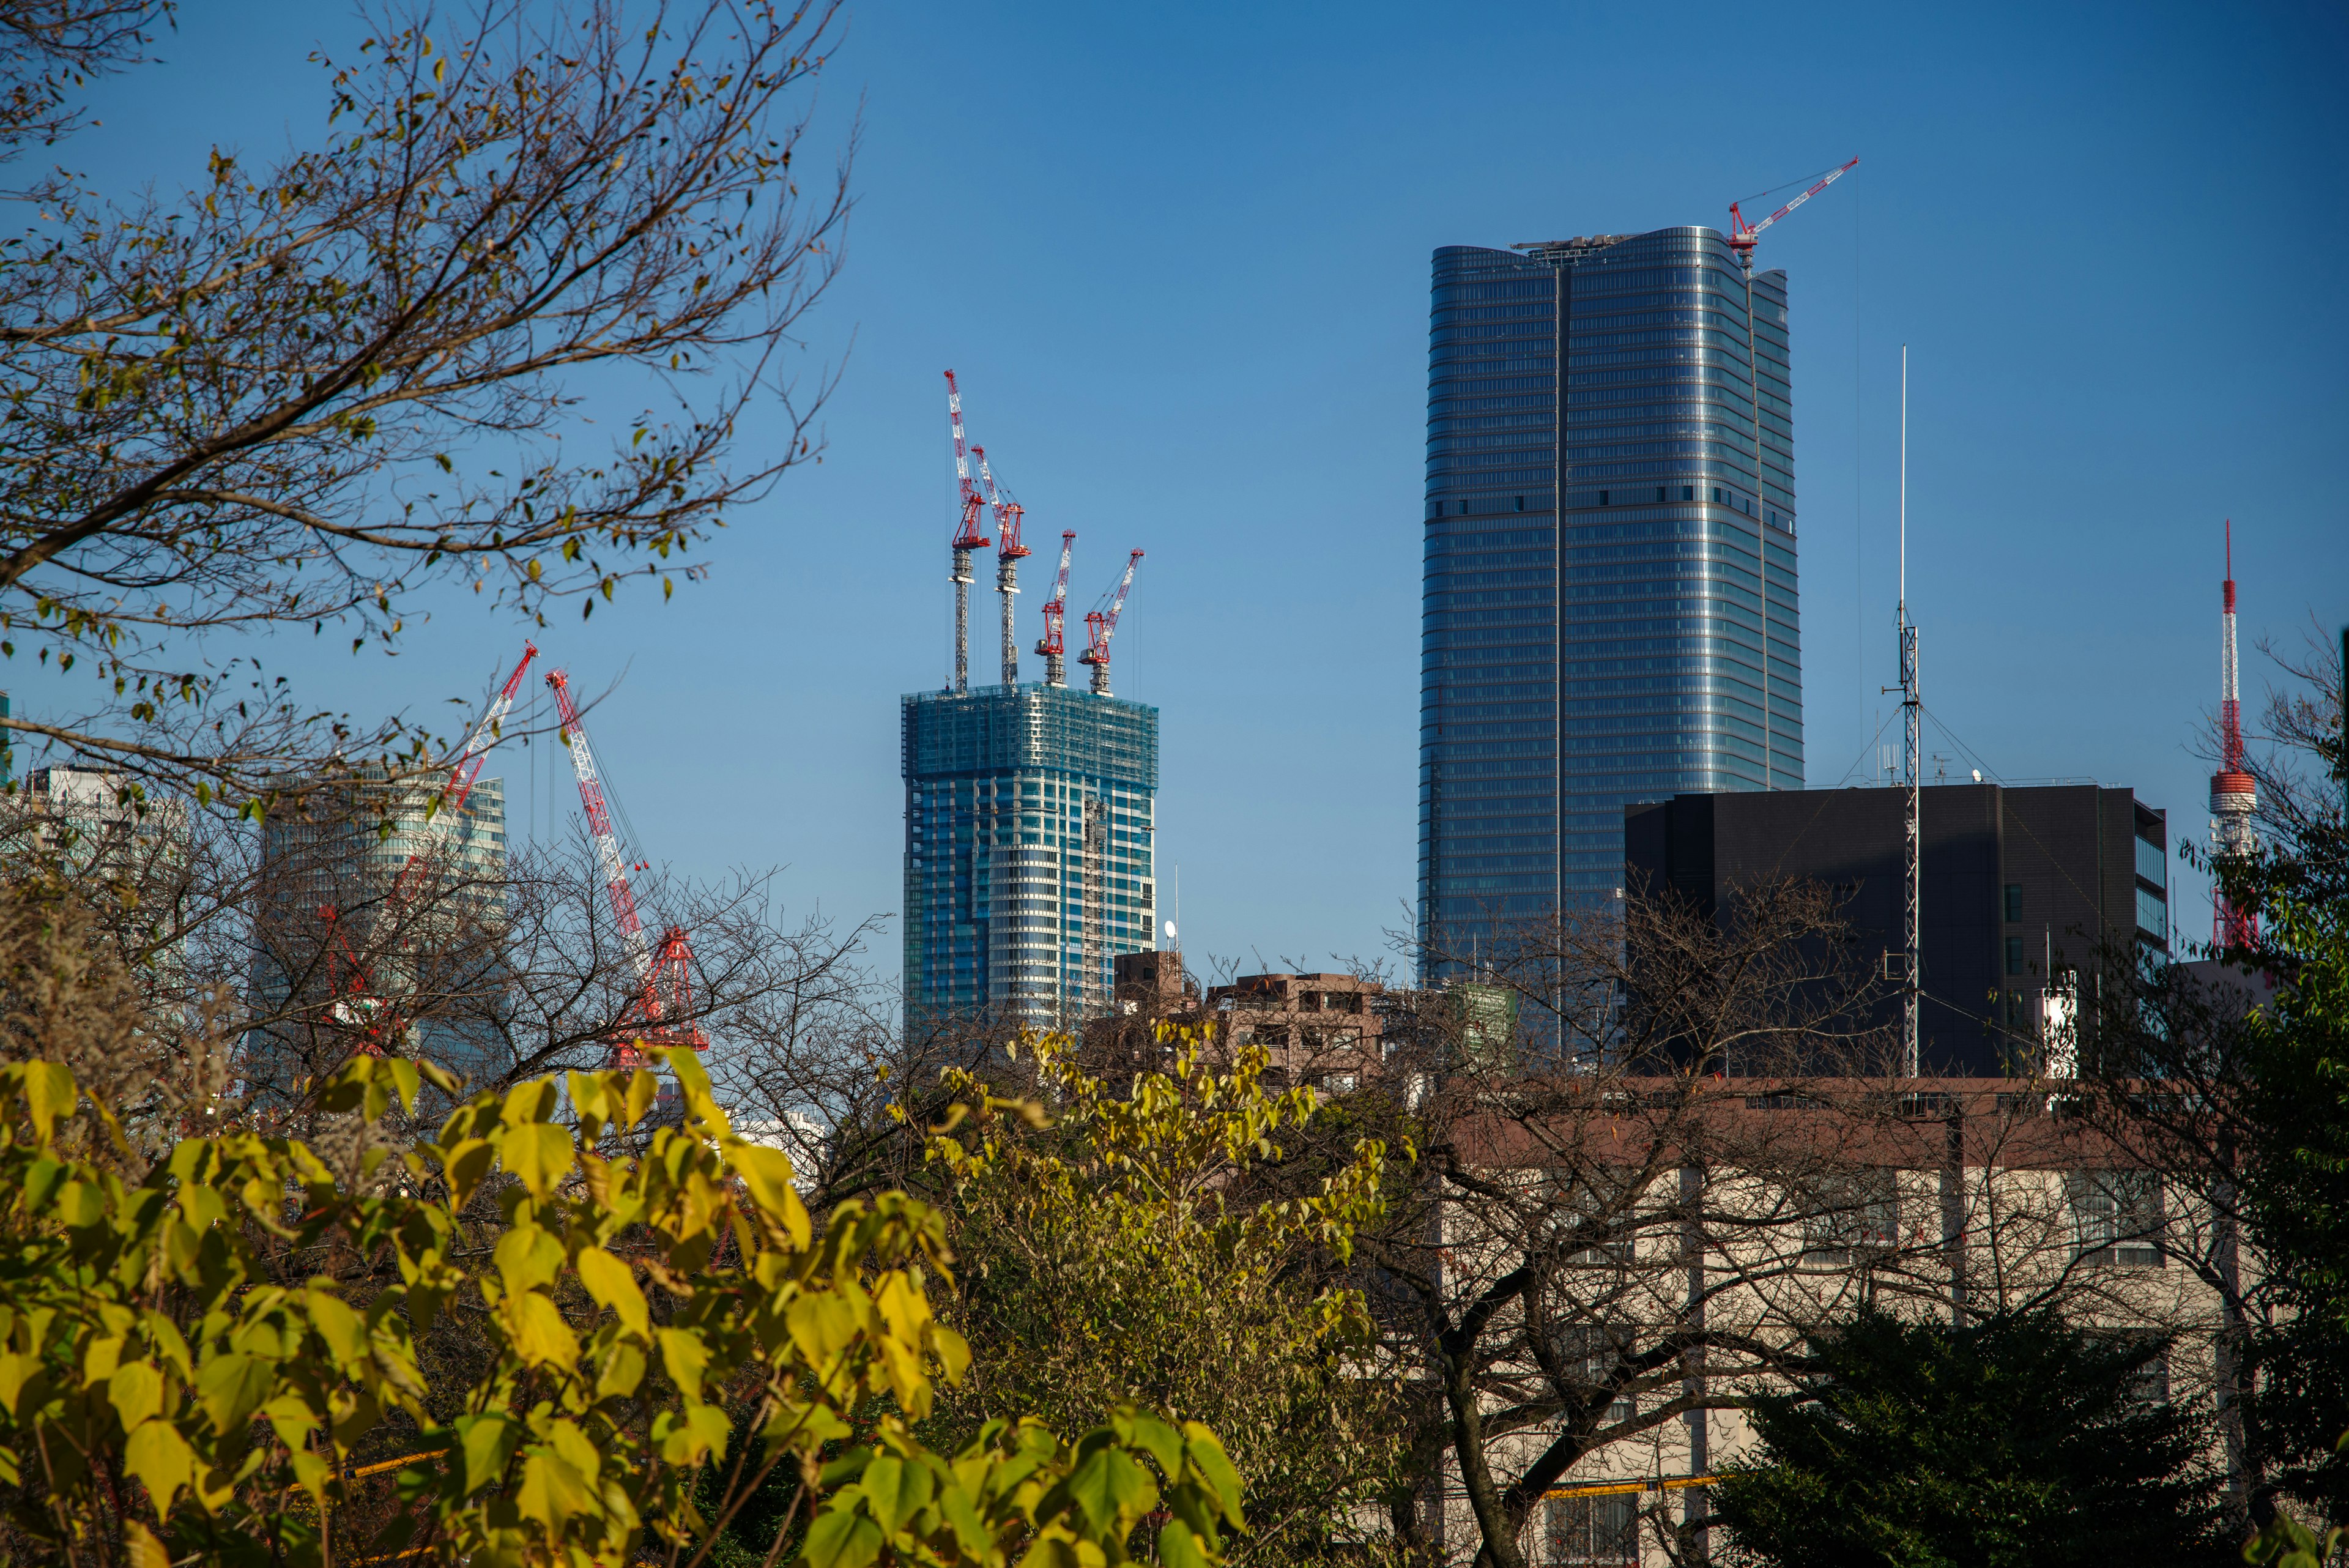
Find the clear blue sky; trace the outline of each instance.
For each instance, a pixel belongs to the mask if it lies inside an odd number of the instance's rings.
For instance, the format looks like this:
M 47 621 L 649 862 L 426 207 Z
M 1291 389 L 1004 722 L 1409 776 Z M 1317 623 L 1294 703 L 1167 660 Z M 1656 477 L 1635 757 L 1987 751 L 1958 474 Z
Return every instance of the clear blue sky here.
M 654 856 L 693 876 L 781 864 L 787 901 L 849 916 L 898 909 L 902 871 L 896 697 L 946 675 L 953 486 L 939 370 L 962 374 L 972 425 L 1030 508 L 1025 639 L 1061 528 L 1081 532 L 1074 602 L 1090 603 L 1133 545 L 1148 551 L 1118 644 L 1119 691 L 1163 709 L 1162 857 L 1176 867 L 1192 961 L 1378 956 L 1412 894 L 1427 270 L 1431 248 L 1723 222 L 1730 200 L 1858 154 L 1860 169 L 1764 238 L 1761 260 L 1791 275 L 1809 783 L 1835 784 L 1865 752 L 1890 680 L 1899 345 L 1912 346 L 1910 578 L 1928 706 L 2002 776 L 2087 775 L 2130 785 L 2199 836 L 2206 767 L 2189 750 L 2216 694 L 2220 518 L 2234 517 L 2246 642 L 2349 618 L 2344 254 L 2349 254 L 2349 27 L 2337 6 L 2249 6 L 912 5 L 866 0 L 826 76 L 827 110 L 864 120 L 847 271 L 813 327 L 807 365 L 846 357 L 824 456 L 719 541 L 713 582 L 557 627 L 539 641 L 588 689 L 626 677 L 593 721 L 599 752 Z M 356 35 L 326 6 L 196 1 L 154 67 L 103 90 L 106 122 L 76 153 L 103 181 L 196 182 L 215 138 L 259 154 L 318 125 L 323 96 L 307 48 Z M 367 712 L 479 694 L 512 659 L 521 632 L 462 605 L 440 612 L 397 660 L 317 654 L 310 691 Z M 518 833 L 549 826 L 547 773 L 502 754 Z

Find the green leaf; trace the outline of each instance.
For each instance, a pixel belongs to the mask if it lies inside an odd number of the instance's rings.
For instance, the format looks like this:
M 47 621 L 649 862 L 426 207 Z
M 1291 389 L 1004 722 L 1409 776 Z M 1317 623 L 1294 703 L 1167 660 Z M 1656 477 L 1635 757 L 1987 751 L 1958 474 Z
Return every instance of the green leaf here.
M 109 1383 L 109 1397 L 126 1432 L 160 1413 L 163 1386 L 161 1370 L 144 1361 L 125 1364 L 113 1373 Z
M 624 1326 L 636 1334 L 646 1335 L 649 1331 L 647 1302 L 627 1263 L 601 1248 L 584 1248 L 575 1263 L 583 1285 L 598 1303 L 613 1310 Z
M 864 1568 L 877 1558 L 883 1546 L 883 1533 L 874 1520 L 837 1506 L 820 1514 L 809 1529 L 800 1557 L 811 1568 Z
M 796 1248 L 804 1249 L 811 1243 L 811 1226 L 807 1211 L 792 1184 L 793 1168 L 788 1157 L 782 1151 L 733 1140 L 728 1150 L 729 1162 L 742 1179 L 756 1204 L 784 1225 Z
M 180 1492 L 190 1488 L 194 1474 L 194 1457 L 184 1438 L 166 1421 L 150 1418 L 131 1432 L 123 1449 L 123 1469 L 140 1480 L 153 1499 L 159 1516 L 168 1516 Z
M 532 1122 L 510 1127 L 502 1135 L 501 1152 L 505 1168 L 526 1186 L 534 1198 L 544 1200 L 574 1164 L 574 1146 L 569 1129 L 551 1123 Z
M 55 1119 L 71 1115 L 77 1101 L 77 1088 L 70 1070 L 61 1064 L 41 1061 L 25 1062 L 21 1067 L 23 1091 L 38 1138 L 45 1143 L 50 1139 Z
M 493 1259 L 508 1293 L 521 1293 L 550 1283 L 559 1272 L 564 1258 L 563 1243 L 552 1233 L 532 1223 L 518 1224 L 500 1238 L 493 1251 Z
M 276 1367 L 251 1355 L 232 1352 L 214 1355 L 200 1368 L 197 1382 L 199 1394 L 217 1434 L 225 1437 L 243 1427 L 269 1397 L 274 1383 Z
M 501 1414 L 492 1413 L 462 1417 L 455 1424 L 460 1435 L 464 1468 L 463 1492 L 469 1496 L 501 1480 L 523 1434 L 521 1424 Z
M 1170 1521 L 1160 1532 L 1157 1540 L 1159 1560 L 1163 1568 L 1208 1568 L 1208 1560 L 1196 1537 L 1189 1528 L 1179 1521 Z

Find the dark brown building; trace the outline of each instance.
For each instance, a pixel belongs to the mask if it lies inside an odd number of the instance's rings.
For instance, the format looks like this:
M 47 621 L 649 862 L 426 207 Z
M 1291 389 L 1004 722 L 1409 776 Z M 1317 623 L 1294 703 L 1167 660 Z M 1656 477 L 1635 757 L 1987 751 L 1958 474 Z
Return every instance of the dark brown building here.
M 1378 1070 L 1394 1005 L 1403 1000 L 1379 982 L 1343 973 L 1272 973 L 1246 976 L 1204 992 L 1182 970 L 1179 953 L 1135 952 L 1115 959 L 1114 1012 L 1086 1024 L 1084 1047 L 1098 1070 L 1135 1069 L 1164 1060 L 1158 1026 L 1206 1028 L 1216 1054 L 1247 1044 L 1261 1046 L 1269 1054 L 1268 1075 L 1274 1084 L 1309 1084 L 1340 1092 L 1359 1085 Z

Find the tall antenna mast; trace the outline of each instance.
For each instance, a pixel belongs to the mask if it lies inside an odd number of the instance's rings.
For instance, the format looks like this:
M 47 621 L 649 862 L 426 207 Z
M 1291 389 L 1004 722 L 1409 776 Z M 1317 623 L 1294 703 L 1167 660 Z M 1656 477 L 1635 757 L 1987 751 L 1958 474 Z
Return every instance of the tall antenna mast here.
M 2251 822 L 2257 802 L 2255 781 L 2248 772 L 2240 716 L 2235 584 L 2231 571 L 2231 520 L 2226 523 L 2226 572 L 2222 591 L 2221 700 L 2220 709 L 2222 753 L 2220 770 L 2211 777 L 2209 788 L 2213 858 L 2221 870 L 2230 862 L 2239 865 L 2257 847 Z M 2222 878 L 2213 890 L 2213 947 L 2221 950 L 2247 949 L 2257 941 L 2257 913 L 2238 909 L 2227 896 Z
M 1905 1075 L 1912 1079 L 1920 1075 L 1920 715 L 1918 630 L 1906 613 L 1906 498 L 1908 403 L 1908 347 L 1902 349 L 1899 462 L 1899 535 L 1898 622 L 1904 732 L 1903 775 L 1907 792 L 1904 830 L 1904 893 L 1903 1065 Z

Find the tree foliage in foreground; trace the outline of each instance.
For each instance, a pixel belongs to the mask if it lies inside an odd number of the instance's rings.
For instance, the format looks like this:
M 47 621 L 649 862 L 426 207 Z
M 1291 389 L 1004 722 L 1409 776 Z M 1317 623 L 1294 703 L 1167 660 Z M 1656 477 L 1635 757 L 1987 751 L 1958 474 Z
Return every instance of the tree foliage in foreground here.
M 1164 1065 L 1115 1086 L 1082 1073 L 1065 1036 L 1027 1037 L 1048 1126 L 1028 1103 L 990 1099 L 975 1076 L 949 1072 L 948 1093 L 978 1115 L 932 1137 L 931 1157 L 947 1171 L 958 1286 L 949 1314 L 973 1346 L 971 1376 L 941 1400 L 940 1425 L 958 1441 L 988 1422 L 1030 1415 L 1063 1430 L 1091 1426 L 1123 1405 L 1161 1409 L 1206 1424 L 1222 1438 L 1247 1488 L 1249 1561 L 1315 1558 L 1391 1481 L 1402 1441 L 1391 1369 L 1377 1368 L 1374 1330 L 1361 1296 L 1330 1272 L 1349 1256 L 1354 1231 L 1381 1212 L 1387 1144 L 1362 1138 L 1296 1197 L 1272 1196 L 1255 1184 L 1317 1112 L 1313 1089 L 1267 1090 L 1263 1049 L 1245 1046 L 1222 1066 L 1204 1060 L 1194 1032 L 1167 1043 Z
M 1106 1568 L 1145 1542 L 1167 1568 L 1209 1568 L 1238 1511 L 1238 1482 L 1210 1432 L 1119 1409 L 1071 1446 L 1032 1420 L 988 1422 L 949 1459 L 923 1446 L 913 1428 L 968 1362 L 961 1338 L 933 1319 L 925 1287 L 946 1275 L 944 1218 L 900 1192 L 835 1208 L 819 1233 L 793 1189 L 788 1158 L 735 1137 L 690 1054 L 677 1054 L 686 1125 L 641 1129 L 657 1088 L 650 1073 L 571 1074 L 565 1085 L 574 1125 L 556 1121 L 557 1085 L 540 1079 L 461 1104 L 433 1138 L 395 1157 L 373 1149 L 358 1181 L 340 1180 L 305 1143 L 242 1132 L 184 1139 L 135 1182 L 76 1147 L 114 1120 L 55 1062 L 0 1067 L 0 1469 L 14 1492 L 13 1526 L 68 1564 L 440 1563 L 477 1565 L 706 1561 L 740 1503 L 781 1473 L 797 1483 L 764 1558 L 854 1568 L 874 1563 Z M 419 1091 L 419 1064 L 364 1057 L 337 1075 L 328 1106 L 370 1123 Z M 461 1388 L 431 1387 L 418 1341 L 451 1314 L 484 1346 L 476 1379 Z M 349 1255 L 397 1262 L 397 1282 L 362 1300 L 323 1269 Z M 503 1210 L 493 1248 L 477 1247 L 466 1215 L 478 1192 Z M 758 1434 L 761 1461 L 706 1474 L 741 1428 Z M 358 1462 L 388 1432 L 412 1451 L 371 1467 Z
M 1757 1563 L 1818 1568 L 2015 1568 L 2055 1563 L 2124 1562 L 2144 1568 L 2236 1561 L 2219 1501 L 2220 1478 L 2203 1467 L 2207 1424 L 2188 1409 L 2131 1397 L 2131 1380 L 2163 1350 L 2158 1340 L 2104 1341 L 2044 1312 L 1995 1318 L 1961 1329 L 1868 1311 L 1812 1340 L 1813 1374 L 1795 1392 L 1756 1397 L 1750 1407 L 1761 1449 L 1749 1462 L 1727 1468 L 1714 1498 L 1736 1546 Z

